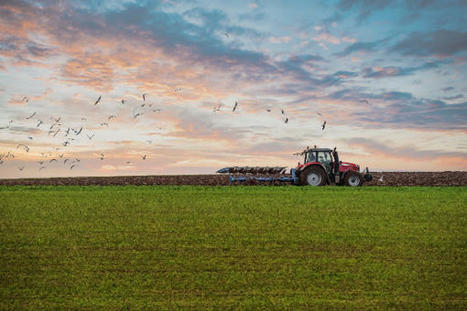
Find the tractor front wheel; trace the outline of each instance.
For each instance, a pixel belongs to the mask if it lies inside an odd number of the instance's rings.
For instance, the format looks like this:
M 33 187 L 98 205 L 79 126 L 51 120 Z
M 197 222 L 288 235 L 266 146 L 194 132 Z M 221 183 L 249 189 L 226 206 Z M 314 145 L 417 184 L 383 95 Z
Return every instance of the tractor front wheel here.
M 361 186 L 363 183 L 363 179 L 361 174 L 357 172 L 348 172 L 345 177 L 344 179 L 344 183 L 345 185 L 354 187 Z
M 315 167 L 311 167 L 306 169 L 300 174 L 300 183 L 303 185 L 317 186 L 321 186 L 326 184 L 326 177 L 322 169 Z

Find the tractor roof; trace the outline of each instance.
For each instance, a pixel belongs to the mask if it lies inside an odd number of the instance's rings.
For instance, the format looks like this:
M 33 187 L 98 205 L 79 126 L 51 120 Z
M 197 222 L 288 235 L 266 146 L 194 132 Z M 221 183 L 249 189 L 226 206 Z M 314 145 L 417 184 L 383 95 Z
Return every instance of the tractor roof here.
M 311 148 L 306 151 L 308 152 L 330 152 L 334 150 L 327 148 L 326 148 Z

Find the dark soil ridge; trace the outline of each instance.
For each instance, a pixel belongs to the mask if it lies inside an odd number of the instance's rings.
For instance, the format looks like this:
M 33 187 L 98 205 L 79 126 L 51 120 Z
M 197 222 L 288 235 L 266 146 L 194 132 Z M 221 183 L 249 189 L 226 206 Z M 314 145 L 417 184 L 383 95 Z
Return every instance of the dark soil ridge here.
M 229 175 L 212 174 L 210 175 L 163 175 L 141 176 L 122 176 L 100 177 L 77 177 L 37 178 L 0 179 L 0 185 L 76 185 L 80 186 L 95 185 L 206 185 L 210 186 L 229 185 Z M 372 182 L 366 182 L 365 185 L 372 186 L 467 186 L 467 172 L 461 171 L 447 171 L 443 172 L 372 172 L 373 178 Z M 253 182 L 241 184 L 257 184 Z M 269 183 L 260 183 L 264 185 Z M 380 179 L 382 175 L 382 182 Z

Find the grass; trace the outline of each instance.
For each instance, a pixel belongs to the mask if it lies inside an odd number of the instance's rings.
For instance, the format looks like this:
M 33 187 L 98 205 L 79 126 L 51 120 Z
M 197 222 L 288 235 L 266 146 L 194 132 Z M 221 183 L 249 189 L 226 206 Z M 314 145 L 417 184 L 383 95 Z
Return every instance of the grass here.
M 341 187 L 194 187 L 186 186 L 132 187 L 5 187 L 0 187 L 0 309 L 259 309 L 314 309 L 318 308 L 383 309 L 466 309 L 466 242 L 467 187 L 363 187 L 358 189 Z

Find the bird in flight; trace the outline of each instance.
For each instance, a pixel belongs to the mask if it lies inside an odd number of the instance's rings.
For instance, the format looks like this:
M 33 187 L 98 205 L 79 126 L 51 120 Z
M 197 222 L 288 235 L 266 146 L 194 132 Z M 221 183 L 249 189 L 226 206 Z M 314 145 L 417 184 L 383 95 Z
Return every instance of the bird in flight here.
M 30 119 L 36 115 L 36 112 L 34 112 L 34 113 L 24 119 L 30 120 L 28 119 Z
M 381 176 L 378 180 L 379 182 L 383 182 L 383 175 L 381 175 Z
M 94 105 L 98 105 L 96 104 L 100 103 L 101 99 L 101 96 L 99 96 L 99 98 L 95 101 Z
M 179 88 L 175 88 L 174 91 L 175 92 L 177 93 L 182 91 L 182 88 L 178 87 Z
M 21 147 L 27 152 L 29 152 L 30 149 L 27 145 L 23 144 L 18 144 L 17 147 L 17 149 Z
M 282 108 L 281 110 L 281 114 L 284 115 L 285 115 L 285 112 Z
M 29 140 L 33 140 L 33 137 L 31 136 L 28 137 Z
M 77 165 L 72 164 L 74 165 L 71 165 L 70 170 L 71 170 Z
M 55 161 L 56 162 L 58 161 L 56 159 L 52 159 L 48 161 L 50 162 L 48 163 L 51 163 Z
M 41 120 L 40 119 L 36 127 L 38 127 L 42 124 L 45 123 Z
M 364 99 L 359 101 L 362 103 L 369 104 L 368 100 Z
M 322 130 L 324 130 L 326 125 L 326 121 L 324 121 L 322 125 Z
M 142 115 L 142 113 L 137 113 L 133 115 L 133 119 L 134 117 L 136 120 L 137 117 Z
M 100 126 L 107 126 L 108 128 L 109 124 L 105 122 L 104 123 L 100 123 Z
M 142 96 L 144 102 L 146 99 L 146 97 L 147 93 L 143 93 Z
M 82 127 L 78 130 L 74 130 L 73 128 L 74 133 L 76 134 L 74 135 L 80 135 L 81 131 L 82 133 L 83 127 Z
M 236 109 L 238 105 L 238 102 L 236 101 L 233 107 L 232 111 L 234 112 Z
M 117 117 L 114 115 L 110 115 L 108 118 L 109 121 Z
M 284 122 L 285 123 L 287 124 L 289 119 L 287 117 Z
M 86 134 L 89 140 L 93 140 L 91 139 L 96 135 L 94 134 L 90 135 Z
M 147 156 L 148 155 L 145 155 L 141 156 L 142 160 L 146 160 Z
M 104 155 L 102 152 L 100 155 L 100 160 L 103 160 L 104 159 Z
M 121 104 L 125 104 L 125 100 L 123 99 L 121 99 Z
M 225 32 L 224 35 L 229 38 L 230 37 L 229 33 Z
M 23 171 L 25 167 L 23 165 L 22 167 L 18 167 L 18 170 Z

